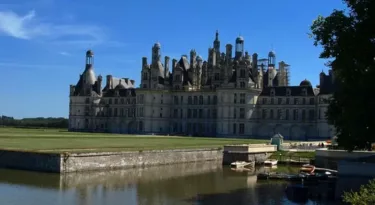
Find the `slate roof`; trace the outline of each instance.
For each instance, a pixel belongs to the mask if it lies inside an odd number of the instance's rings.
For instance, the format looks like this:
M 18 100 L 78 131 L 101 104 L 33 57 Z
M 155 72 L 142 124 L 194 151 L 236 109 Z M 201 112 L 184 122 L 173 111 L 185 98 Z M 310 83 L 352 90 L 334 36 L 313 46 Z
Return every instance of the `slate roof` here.
M 275 96 L 286 96 L 287 94 L 287 89 L 290 89 L 291 93 L 290 92 L 290 96 L 303 96 L 302 94 L 302 90 L 305 89 L 306 89 L 306 96 L 315 96 L 313 89 L 311 86 L 276 86 L 272 87 L 267 87 L 263 88 L 262 92 L 261 92 L 260 96 L 270 96 L 271 94 L 271 90 L 274 89 L 275 91 Z

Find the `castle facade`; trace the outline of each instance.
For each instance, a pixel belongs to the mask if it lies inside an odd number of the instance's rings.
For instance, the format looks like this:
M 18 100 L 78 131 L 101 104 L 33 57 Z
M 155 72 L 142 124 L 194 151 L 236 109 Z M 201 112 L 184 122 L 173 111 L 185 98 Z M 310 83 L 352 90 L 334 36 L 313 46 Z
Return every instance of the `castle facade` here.
M 219 33 L 217 32 L 212 48 L 208 48 L 208 58 L 205 62 L 194 50 L 190 50 L 190 56 L 183 55 L 180 59 L 174 59 L 170 63 L 170 57 L 165 56 L 163 64 L 161 57 L 161 45 L 157 42 L 152 48 L 152 58 L 149 64 L 147 57 L 142 57 L 141 82 L 137 89 L 135 81 L 127 78 L 116 78 L 108 74 L 104 86 L 102 76 L 96 76 L 94 72 L 94 54 L 90 49 L 86 54 L 86 67 L 77 84 L 70 86 L 70 97 L 69 130 L 76 131 L 151 134 L 157 134 L 254 138 L 269 138 L 278 132 L 287 139 L 296 140 L 329 139 L 334 135 L 334 128 L 328 124 L 324 114 L 328 106 L 325 100 L 332 96 L 334 75 L 330 70 L 328 74 L 320 73 L 320 85 L 314 88 L 308 80 L 304 80 L 298 85 L 294 86 L 290 85 L 289 65 L 283 61 L 277 63 L 275 53 L 271 51 L 266 58 L 259 58 L 257 53 L 250 55 L 244 49 L 244 38 L 240 36 L 236 38 L 234 50 L 231 44 L 225 45 L 225 52 L 221 52 Z

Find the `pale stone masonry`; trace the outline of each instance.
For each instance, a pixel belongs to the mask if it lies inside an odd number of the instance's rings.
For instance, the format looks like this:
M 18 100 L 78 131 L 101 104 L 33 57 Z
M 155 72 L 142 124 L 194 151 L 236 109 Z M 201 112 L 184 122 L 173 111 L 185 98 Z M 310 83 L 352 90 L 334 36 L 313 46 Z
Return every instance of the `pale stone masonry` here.
M 244 51 L 244 39 L 240 35 L 236 40 L 234 56 L 232 56 L 232 44 L 225 45 L 225 53 L 220 51 L 219 35 L 217 31 L 212 48 L 208 49 L 208 61 L 203 61 L 202 57 L 198 56 L 195 50 L 191 50 L 189 59 L 185 54 L 179 60 L 173 59 L 171 63 L 169 57 L 165 56 L 163 64 L 161 60 L 161 45 L 157 42 L 152 48 L 152 59 L 149 65 L 146 57 L 142 57 L 141 82 L 137 89 L 134 80 L 126 78 L 115 78 L 110 75 L 106 75 L 106 84 L 102 90 L 102 76 L 95 77 L 93 65 L 94 54 L 90 49 L 86 54 L 86 68 L 76 85 L 70 85 L 70 99 L 69 130 L 74 131 L 109 132 L 118 133 L 158 134 L 255 138 L 269 138 L 276 133 L 280 133 L 287 139 L 299 140 L 316 139 L 327 139 L 333 137 L 334 129 L 326 123 L 325 114 L 327 107 L 325 99 L 329 98 L 333 91 L 333 74 L 331 70 L 327 76 L 323 71 L 320 75 L 320 85 L 315 89 L 307 79 L 303 81 L 297 86 L 290 86 L 289 65 L 282 61 L 276 66 L 276 54 L 271 51 L 265 59 L 258 58 L 257 52 L 250 56 L 248 52 Z

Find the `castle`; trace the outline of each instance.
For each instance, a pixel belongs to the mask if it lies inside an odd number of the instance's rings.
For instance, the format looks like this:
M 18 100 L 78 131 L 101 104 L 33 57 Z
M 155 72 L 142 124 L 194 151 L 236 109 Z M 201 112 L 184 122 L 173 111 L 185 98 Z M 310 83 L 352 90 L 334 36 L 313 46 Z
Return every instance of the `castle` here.
M 90 50 L 86 52 L 86 67 L 77 84 L 70 86 L 70 97 L 69 130 L 76 131 L 151 134 L 157 134 L 254 138 L 268 138 L 279 132 L 285 139 L 298 140 L 323 139 L 331 138 L 334 134 L 334 128 L 326 123 L 325 112 L 328 106 L 325 100 L 332 96 L 334 75 L 331 70 L 328 74 L 320 73 L 320 85 L 314 88 L 308 80 L 304 80 L 297 86 L 290 86 L 289 65 L 283 61 L 276 64 L 276 55 L 272 51 L 268 53 L 268 58 L 260 59 L 256 53 L 250 56 L 244 49 L 244 38 L 240 36 L 236 38 L 233 57 L 233 47 L 230 43 L 225 46 L 225 53 L 220 51 L 219 33 L 217 32 L 212 48 L 208 48 L 208 58 L 205 62 L 194 50 L 190 50 L 190 57 L 183 55 L 179 60 L 173 59 L 170 67 L 170 58 L 165 56 L 163 65 L 161 61 L 161 45 L 157 42 L 152 48 L 152 57 L 150 65 L 146 57 L 142 57 L 141 82 L 139 88 L 136 88 L 135 81 L 127 78 L 116 78 L 107 74 L 104 88 L 102 88 L 103 76 L 96 77 L 94 71 L 94 53 Z

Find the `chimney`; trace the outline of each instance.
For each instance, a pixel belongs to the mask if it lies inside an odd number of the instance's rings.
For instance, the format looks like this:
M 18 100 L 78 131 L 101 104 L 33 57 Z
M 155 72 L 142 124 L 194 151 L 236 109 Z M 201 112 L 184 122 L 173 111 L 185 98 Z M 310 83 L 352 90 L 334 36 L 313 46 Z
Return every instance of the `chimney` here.
M 172 73 L 173 73 L 175 69 L 177 64 L 177 60 L 175 59 L 173 59 L 172 62 Z
M 100 96 L 101 95 L 102 89 L 102 77 L 103 76 L 99 75 L 97 81 L 97 86 L 96 90 L 97 88 L 97 92 Z
M 231 44 L 227 44 L 226 47 L 226 60 L 229 61 L 232 57 L 232 45 Z
M 106 78 L 106 85 L 107 89 L 112 89 L 112 75 L 107 75 Z
M 170 57 L 169 56 L 165 56 L 165 61 L 164 68 L 165 66 L 164 71 L 164 78 L 166 78 L 168 73 L 169 73 L 169 65 Z

